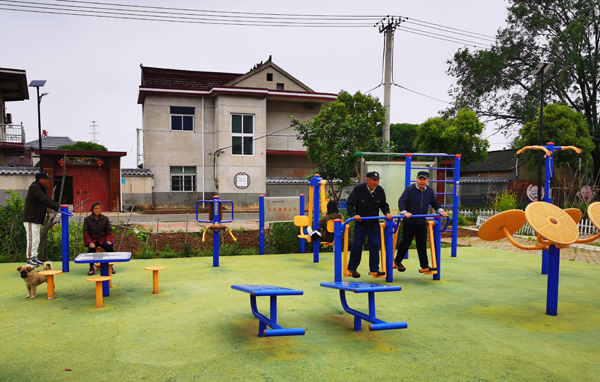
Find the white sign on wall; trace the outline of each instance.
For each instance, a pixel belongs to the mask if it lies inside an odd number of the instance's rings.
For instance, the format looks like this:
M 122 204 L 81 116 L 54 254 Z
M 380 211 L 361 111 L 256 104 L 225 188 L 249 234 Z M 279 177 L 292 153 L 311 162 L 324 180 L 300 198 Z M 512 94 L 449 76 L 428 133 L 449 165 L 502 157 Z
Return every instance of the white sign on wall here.
M 293 221 L 295 216 L 302 214 L 299 207 L 299 197 L 265 197 L 265 222 L 271 222 L 275 221 L 284 222 Z
M 251 181 L 250 177 L 247 173 L 243 172 L 238 172 L 234 177 L 234 185 L 239 189 L 243 189 L 247 188 L 250 184 Z
M 537 185 L 533 185 L 531 184 L 527 187 L 527 191 L 526 191 L 528 198 L 532 201 L 538 201 L 538 189 Z M 544 199 L 545 191 L 543 187 L 542 190 L 542 200 Z

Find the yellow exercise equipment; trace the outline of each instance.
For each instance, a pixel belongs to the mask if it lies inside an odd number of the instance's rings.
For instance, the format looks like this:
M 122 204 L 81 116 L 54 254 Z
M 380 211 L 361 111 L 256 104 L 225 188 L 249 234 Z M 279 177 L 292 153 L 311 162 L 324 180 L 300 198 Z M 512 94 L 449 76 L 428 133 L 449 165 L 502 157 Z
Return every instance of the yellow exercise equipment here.
M 209 229 L 214 231 L 227 230 L 234 241 L 235 242 L 237 242 L 237 240 L 231 231 L 226 225 L 214 224 L 215 225 L 208 226 L 203 232 L 202 238 L 202 242 L 205 242 L 205 237 L 206 233 Z

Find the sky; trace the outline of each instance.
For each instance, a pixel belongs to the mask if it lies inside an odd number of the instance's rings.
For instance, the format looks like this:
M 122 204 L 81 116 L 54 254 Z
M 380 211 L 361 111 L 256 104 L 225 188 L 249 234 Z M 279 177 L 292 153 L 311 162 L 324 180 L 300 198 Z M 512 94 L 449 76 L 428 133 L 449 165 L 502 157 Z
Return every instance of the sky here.
M 142 128 L 142 108 L 137 102 L 141 73 L 140 64 L 152 67 L 218 72 L 247 73 L 254 65 L 271 57 L 273 62 L 317 92 L 336 93 L 343 89 L 353 94 L 357 91 L 366 92 L 382 83 L 384 35 L 375 27 L 345 28 L 313 28 L 267 27 L 160 22 L 23 12 L 0 9 L 0 29 L 2 35 L 0 67 L 25 70 L 28 80 L 48 80 L 40 91 L 49 93 L 41 102 L 42 129 L 47 130 L 50 136 L 67 136 L 74 140 L 93 141 L 92 120 L 97 127 L 96 141 L 112 151 L 122 151 L 128 154 L 122 160 L 122 168 L 135 168 L 137 150 L 136 129 Z M 504 27 L 508 4 L 505 0 L 357 1 L 306 0 L 302 1 L 261 0 L 252 2 L 239 0 L 199 1 L 184 0 L 111 0 L 115 4 L 221 11 L 277 14 L 403 16 L 412 21 L 425 22 L 428 28 L 403 22 L 400 26 L 446 35 L 450 33 L 436 29 L 436 25 L 493 37 L 499 29 Z M 447 62 L 464 44 L 419 35 L 398 29 L 394 36 L 394 82 L 412 92 L 393 85 L 391 100 L 391 123 L 422 123 L 445 108 L 450 100 L 448 92 L 455 79 L 446 74 Z M 7 112 L 12 114 L 13 123 L 24 123 L 27 142 L 38 138 L 36 89 L 29 88 L 29 100 L 7 103 Z M 499 150 L 509 146 L 500 134 L 492 135 L 493 126 L 486 126 L 483 136 L 490 141 L 490 150 Z M 38 3 L 80 6 L 89 4 L 75 1 L 37 0 Z M 8 8 L 24 2 L 0 0 L 0 8 Z M 383 102 L 383 86 L 370 92 Z M 489 42 L 458 35 L 452 35 L 488 46 Z

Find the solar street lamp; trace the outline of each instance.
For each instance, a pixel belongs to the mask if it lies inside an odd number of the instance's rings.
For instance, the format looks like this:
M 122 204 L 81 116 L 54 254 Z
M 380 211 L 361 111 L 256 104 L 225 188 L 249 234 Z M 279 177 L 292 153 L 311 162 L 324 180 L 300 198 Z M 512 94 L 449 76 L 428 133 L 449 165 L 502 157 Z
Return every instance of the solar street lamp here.
M 40 92 L 39 88 L 44 86 L 47 80 L 32 80 L 28 87 L 35 87 L 37 90 L 37 98 L 38 120 L 38 127 L 39 147 L 39 151 L 40 159 L 39 157 L 40 172 L 43 172 L 42 155 L 42 139 L 41 120 L 40 107 L 41 101 L 43 96 L 47 95 L 49 93 L 42 93 L 40 96 Z

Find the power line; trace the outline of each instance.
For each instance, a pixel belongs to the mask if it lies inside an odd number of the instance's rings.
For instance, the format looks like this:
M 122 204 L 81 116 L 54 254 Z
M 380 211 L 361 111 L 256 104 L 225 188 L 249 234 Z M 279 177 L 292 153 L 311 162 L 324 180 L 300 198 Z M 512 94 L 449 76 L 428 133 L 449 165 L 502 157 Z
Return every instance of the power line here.
M 486 35 L 468 31 L 451 27 L 447 27 L 442 25 L 428 22 L 411 18 L 407 18 L 406 22 L 418 24 L 418 25 L 423 24 L 425 24 L 421 26 L 425 26 L 433 29 L 437 29 L 441 28 L 449 30 L 447 31 L 453 33 L 456 33 L 451 31 L 453 31 L 453 30 L 466 33 L 472 35 L 481 36 L 481 37 L 493 40 L 496 39 L 492 36 Z M 433 27 L 428 25 L 432 25 L 436 27 Z M 435 28 L 438 27 L 440 28 Z
M 480 43 L 464 40 L 452 38 L 451 36 L 445 36 L 433 33 L 428 32 L 424 32 L 411 29 L 404 27 L 399 27 L 398 29 L 406 32 L 423 36 L 440 40 L 456 43 L 464 45 L 468 45 L 472 46 L 476 48 L 486 49 L 490 47 L 482 45 Z M 442 36 L 448 38 L 437 37 L 435 36 Z

